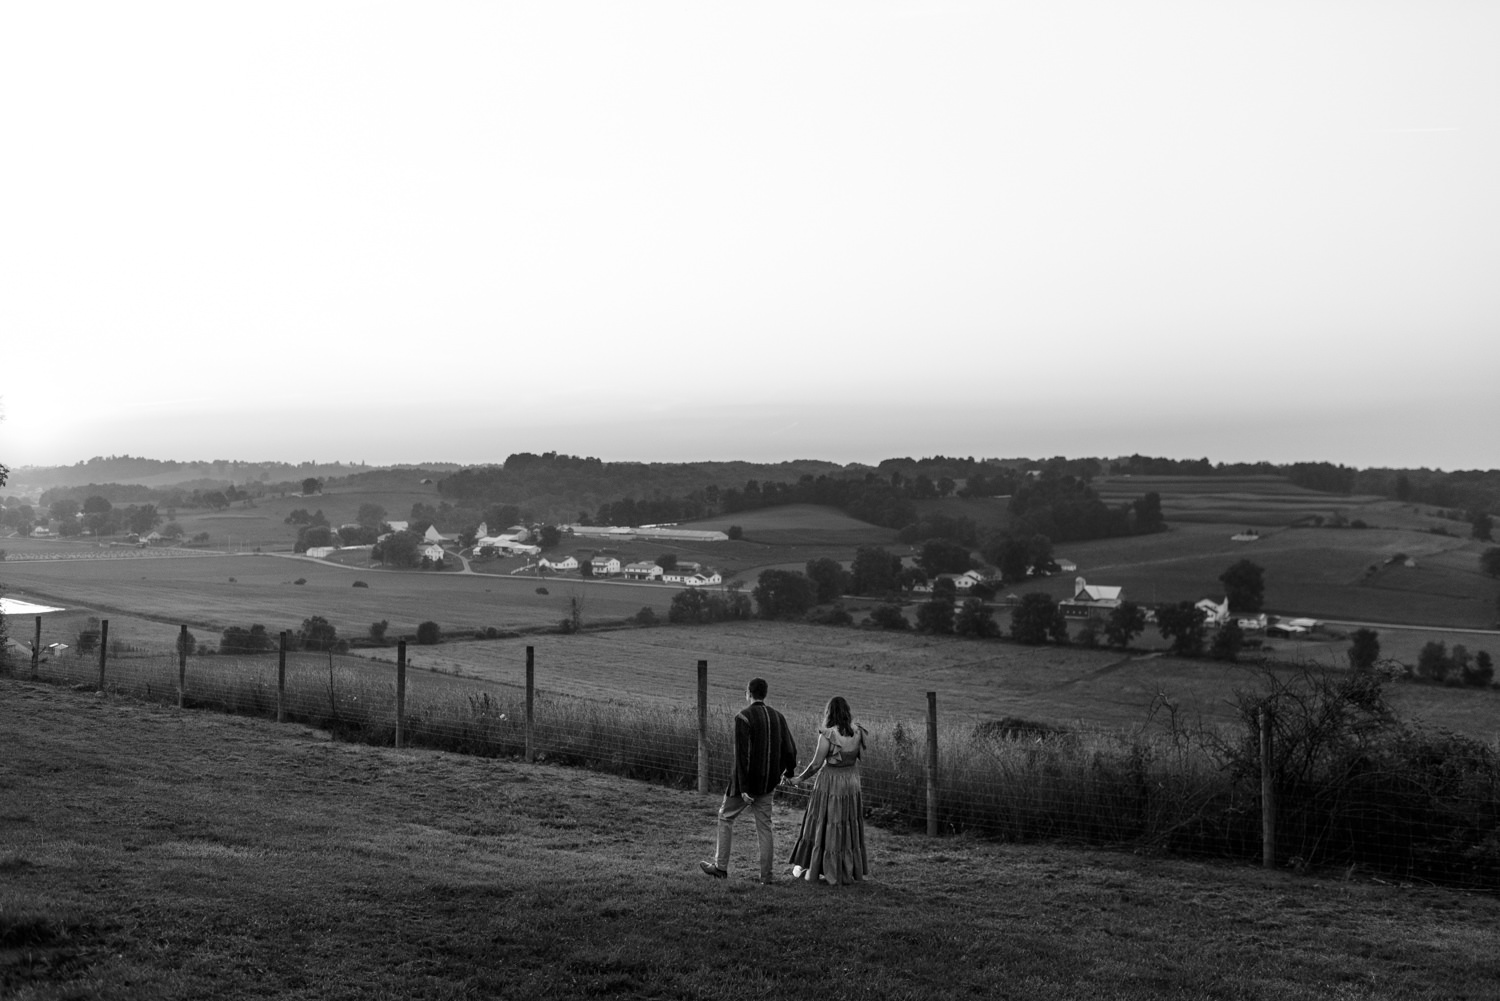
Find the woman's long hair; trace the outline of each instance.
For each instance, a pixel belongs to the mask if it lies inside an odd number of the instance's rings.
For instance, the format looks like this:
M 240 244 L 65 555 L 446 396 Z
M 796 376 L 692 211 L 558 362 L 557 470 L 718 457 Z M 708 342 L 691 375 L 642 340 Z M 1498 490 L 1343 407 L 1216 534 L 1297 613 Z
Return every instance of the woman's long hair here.
M 853 736 L 854 732 L 852 718 L 852 713 L 848 703 L 843 697 L 835 696 L 827 704 L 825 711 L 825 727 L 837 727 L 842 736 Z

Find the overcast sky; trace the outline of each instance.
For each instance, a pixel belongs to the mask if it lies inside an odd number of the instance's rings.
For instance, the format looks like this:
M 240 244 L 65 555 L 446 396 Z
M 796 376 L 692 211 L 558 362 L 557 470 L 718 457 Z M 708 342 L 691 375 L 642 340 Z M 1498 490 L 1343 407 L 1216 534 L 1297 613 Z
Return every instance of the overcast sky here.
M 6 3 L 0 14 L 0 463 L 51 464 L 121 453 L 163 458 L 483 462 L 543 450 L 642 460 L 1146 454 L 1455 468 L 1496 467 L 1500 326 L 1500 5 L 1492 2 L 1128 2 L 568 3 L 194 3 Z

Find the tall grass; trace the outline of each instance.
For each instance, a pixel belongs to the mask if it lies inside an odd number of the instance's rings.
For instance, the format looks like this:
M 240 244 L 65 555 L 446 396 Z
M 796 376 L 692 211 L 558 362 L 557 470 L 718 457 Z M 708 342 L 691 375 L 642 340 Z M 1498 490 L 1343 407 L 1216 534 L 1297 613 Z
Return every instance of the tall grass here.
M 1260 856 L 1260 782 L 1255 714 L 1262 704 L 1275 707 L 1278 721 L 1276 775 L 1285 858 L 1299 866 L 1336 864 L 1500 890 L 1500 765 L 1493 750 L 1449 734 L 1429 735 L 1399 722 L 1382 701 L 1377 681 L 1309 675 L 1301 687 L 1269 676 L 1269 692 L 1241 694 L 1244 720 L 1238 728 L 1189 727 L 1163 704 L 1131 731 L 1060 730 L 1016 720 L 1003 725 L 940 720 L 937 746 L 936 820 L 940 831 L 1019 841 L 1046 839 L 1246 859 Z M 696 709 L 536 694 L 531 747 L 538 759 L 684 788 L 697 784 L 698 724 Z M 404 734 L 407 744 L 486 756 L 521 756 L 527 749 L 525 693 L 522 688 L 420 671 L 409 676 Z M 301 652 L 289 657 L 282 709 L 288 720 L 328 730 L 341 739 L 390 746 L 396 737 L 396 690 L 392 667 L 345 656 Z M 861 767 L 866 806 L 875 822 L 918 828 L 927 825 L 928 738 L 925 721 L 865 719 L 871 737 Z M 191 659 L 186 705 L 251 716 L 274 717 L 277 710 L 277 658 L 212 656 Z M 113 658 L 107 669 L 108 687 L 143 698 L 176 701 L 178 666 L 175 655 Z M 709 720 L 709 788 L 724 788 L 731 759 L 732 708 L 719 707 Z M 97 663 L 65 656 L 42 666 L 44 680 L 82 685 L 97 683 Z M 810 714 L 788 714 L 806 760 L 820 720 Z

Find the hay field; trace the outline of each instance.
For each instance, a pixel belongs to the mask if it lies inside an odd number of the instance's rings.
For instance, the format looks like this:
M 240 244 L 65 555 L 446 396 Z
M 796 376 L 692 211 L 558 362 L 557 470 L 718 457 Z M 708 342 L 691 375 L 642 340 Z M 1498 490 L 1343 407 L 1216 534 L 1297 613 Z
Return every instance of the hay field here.
M 664 616 L 674 590 L 660 585 L 549 580 L 443 573 L 400 572 L 342 567 L 302 557 L 242 554 L 182 559 L 112 559 L 0 564 L 0 579 L 18 598 L 27 596 L 65 606 L 79 605 L 104 613 L 122 613 L 219 632 L 228 625 L 264 624 L 271 632 L 296 628 L 311 615 L 325 616 L 345 636 L 364 636 L 371 621 L 388 620 L 391 637 L 412 633 L 421 621 L 437 621 L 447 634 L 493 626 L 503 631 L 554 626 L 567 615 L 571 596 L 583 600 L 585 620 L 624 619 L 648 605 Z M 352 587 L 355 580 L 365 581 L 369 587 Z M 536 594 L 543 585 L 550 594 Z

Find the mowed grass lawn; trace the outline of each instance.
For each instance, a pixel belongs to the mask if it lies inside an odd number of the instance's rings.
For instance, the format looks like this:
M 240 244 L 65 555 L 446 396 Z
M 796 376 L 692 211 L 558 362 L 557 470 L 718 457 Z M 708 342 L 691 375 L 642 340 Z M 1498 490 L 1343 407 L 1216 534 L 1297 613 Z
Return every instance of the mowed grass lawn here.
M 819 887 L 785 879 L 769 887 L 750 882 L 754 837 L 741 825 L 728 881 L 708 880 L 695 866 L 711 844 L 717 798 L 544 765 L 333 743 L 320 731 L 33 685 L 0 679 L 0 729 L 8 738 L 0 785 L 0 994 L 21 1001 L 49 998 L 559 999 L 598 996 L 724 999 L 781 997 L 1095 999 L 1493 999 L 1500 979 L 1496 898 L 1425 888 L 1050 846 L 994 844 L 869 828 L 870 880 L 847 888 Z M 776 805 L 778 856 L 788 853 L 799 814 L 791 803 Z

